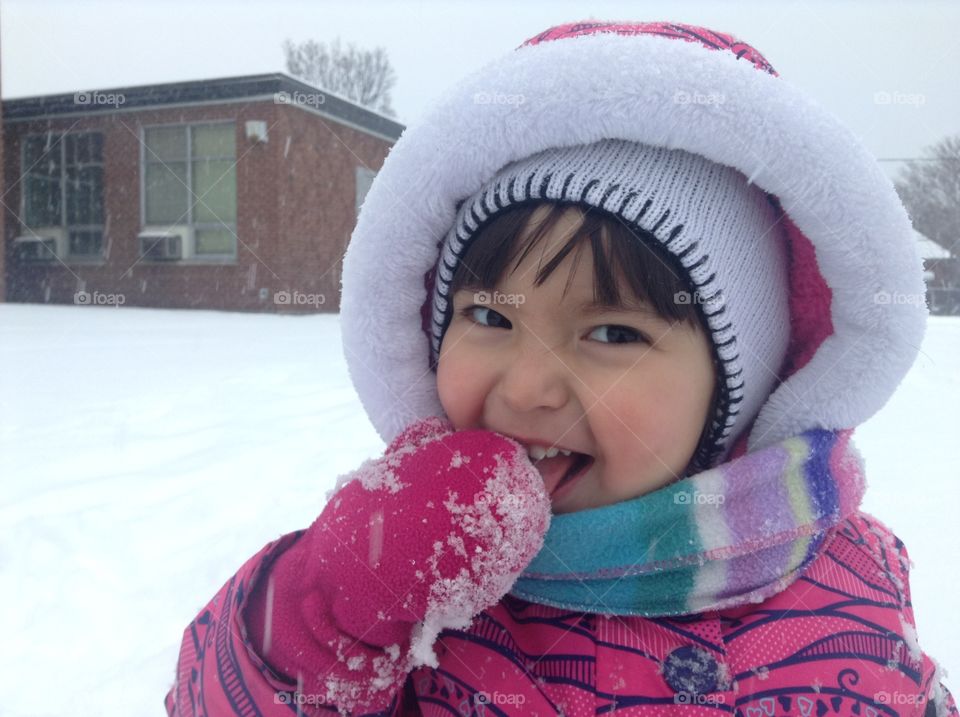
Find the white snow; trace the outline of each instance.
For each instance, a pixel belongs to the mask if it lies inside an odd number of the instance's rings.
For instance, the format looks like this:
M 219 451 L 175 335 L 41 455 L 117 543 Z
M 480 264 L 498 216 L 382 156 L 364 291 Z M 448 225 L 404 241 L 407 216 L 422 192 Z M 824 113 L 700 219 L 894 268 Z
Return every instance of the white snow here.
M 203 311 L 0 304 L 0 622 L 4 647 L 0 664 L 0 703 L 9 717 L 73 714 L 161 715 L 163 697 L 171 684 L 182 631 L 195 614 L 245 560 L 272 538 L 311 523 L 340 476 L 381 453 L 384 446 L 367 420 L 346 374 L 336 315 L 294 317 Z M 934 317 L 919 360 L 898 394 L 884 411 L 855 433 L 866 462 L 868 486 L 864 508 L 888 524 L 907 545 L 914 563 L 911 578 L 920 645 L 948 670 L 960 675 L 960 622 L 952 611 L 953 579 L 960 565 L 960 539 L 952 516 L 960 509 L 960 478 L 955 451 L 960 414 L 960 319 Z

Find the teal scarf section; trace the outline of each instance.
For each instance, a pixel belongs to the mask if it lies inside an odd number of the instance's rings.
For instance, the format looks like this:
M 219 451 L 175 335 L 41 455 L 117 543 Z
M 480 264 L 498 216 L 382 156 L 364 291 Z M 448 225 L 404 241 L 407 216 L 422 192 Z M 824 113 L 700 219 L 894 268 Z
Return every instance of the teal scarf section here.
M 514 584 L 511 594 L 527 601 L 581 611 L 614 615 L 664 616 L 689 614 L 763 600 L 790 585 L 817 555 L 831 529 L 857 510 L 865 489 L 862 458 L 850 441 L 852 431 L 813 430 L 673 483 L 641 497 L 607 506 L 553 517 L 542 549 Z

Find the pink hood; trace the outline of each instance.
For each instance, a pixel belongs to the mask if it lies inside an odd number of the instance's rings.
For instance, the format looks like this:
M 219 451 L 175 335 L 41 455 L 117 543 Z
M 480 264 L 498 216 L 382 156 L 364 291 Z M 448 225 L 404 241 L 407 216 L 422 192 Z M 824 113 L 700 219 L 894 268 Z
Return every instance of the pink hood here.
M 366 198 L 344 262 L 341 311 L 343 343 L 350 374 L 368 416 L 386 442 L 417 418 L 443 414 L 429 360 L 429 335 L 423 330 L 422 311 L 429 298 L 429 276 L 437 261 L 439 243 L 454 222 L 457 204 L 477 191 L 503 166 L 548 148 L 592 143 L 609 137 L 686 150 L 737 169 L 780 202 L 789 243 L 790 267 L 791 342 L 780 383 L 766 400 L 753 424 L 742 432 L 731 456 L 759 449 L 811 428 L 850 429 L 865 421 L 886 403 L 912 364 L 922 341 L 927 313 L 921 263 L 907 214 L 889 181 L 859 139 L 833 115 L 779 76 L 758 51 L 730 35 L 676 23 L 582 23 L 553 27 L 477 71 L 446 91 L 418 125 L 408 128 L 391 151 Z M 712 102 L 691 101 L 699 96 L 714 97 Z

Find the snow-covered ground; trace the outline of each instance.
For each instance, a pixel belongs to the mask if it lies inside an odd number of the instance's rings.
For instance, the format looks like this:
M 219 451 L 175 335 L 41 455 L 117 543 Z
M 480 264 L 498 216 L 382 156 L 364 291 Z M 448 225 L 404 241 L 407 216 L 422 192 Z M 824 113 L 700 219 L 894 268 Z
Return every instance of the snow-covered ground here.
M 171 683 L 182 629 L 246 558 L 279 534 L 309 524 L 338 476 L 384 448 L 368 421 L 346 375 L 336 315 L 292 317 L 197 311 L 0 304 L 0 641 L 0 712 L 11 717 L 50 715 L 161 715 L 163 696 Z M 960 319 L 933 317 L 920 357 L 895 400 L 857 433 L 870 481 L 864 508 L 886 522 L 906 542 L 914 562 L 912 588 L 921 645 L 955 675 L 947 684 L 960 693 L 960 623 L 950 605 L 960 561 L 960 535 L 952 518 L 960 507 L 960 472 L 953 454 L 960 418 Z

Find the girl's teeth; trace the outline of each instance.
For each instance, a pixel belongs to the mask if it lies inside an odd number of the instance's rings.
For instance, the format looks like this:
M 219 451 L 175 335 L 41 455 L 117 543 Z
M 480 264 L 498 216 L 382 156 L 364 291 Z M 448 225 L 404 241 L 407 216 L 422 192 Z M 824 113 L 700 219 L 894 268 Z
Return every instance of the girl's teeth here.
M 560 449 L 556 447 L 544 448 L 538 445 L 534 445 L 529 447 L 528 448 L 528 456 L 534 460 L 539 460 L 545 457 L 554 457 L 559 454 L 568 456 L 572 453 L 568 450 Z

